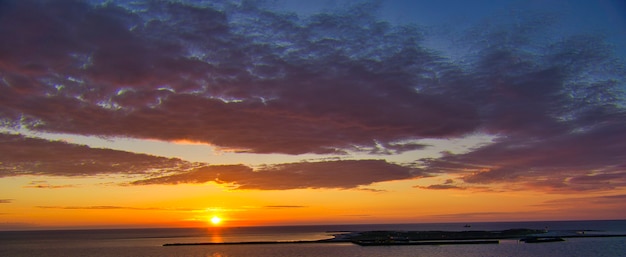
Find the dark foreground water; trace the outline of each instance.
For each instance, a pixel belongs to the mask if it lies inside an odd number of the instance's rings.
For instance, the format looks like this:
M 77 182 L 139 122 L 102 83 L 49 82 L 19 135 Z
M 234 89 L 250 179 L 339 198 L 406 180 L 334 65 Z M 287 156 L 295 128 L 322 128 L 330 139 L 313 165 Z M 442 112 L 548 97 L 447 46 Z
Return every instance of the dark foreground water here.
M 364 247 L 346 243 L 253 245 L 215 245 L 162 247 L 166 243 L 231 242 L 312 240 L 329 238 L 338 231 L 399 230 L 438 230 L 451 231 L 474 230 L 501 230 L 515 228 L 527 228 L 557 230 L 592 230 L 585 233 L 615 233 L 626 234 L 626 220 L 620 221 L 593 221 L 474 223 L 470 229 L 458 223 L 434 224 L 305 226 L 275 227 L 223 228 L 165 229 L 82 230 L 70 231 L 18 231 L 0 232 L 0 256 L 48 257 L 109 256 L 121 257 L 128 256 L 140 257 L 149 256 L 153 257 L 170 256 L 185 257 L 198 256 L 207 257 L 260 256 L 309 256 L 313 257 L 326 256 L 433 256 L 437 257 L 458 256 L 505 256 L 509 257 L 548 256 L 558 257 L 589 256 L 626 257 L 626 237 L 594 238 L 569 238 L 564 242 L 536 244 L 519 243 L 515 240 L 501 240 L 500 244 L 478 245 L 406 246 L 386 246 Z

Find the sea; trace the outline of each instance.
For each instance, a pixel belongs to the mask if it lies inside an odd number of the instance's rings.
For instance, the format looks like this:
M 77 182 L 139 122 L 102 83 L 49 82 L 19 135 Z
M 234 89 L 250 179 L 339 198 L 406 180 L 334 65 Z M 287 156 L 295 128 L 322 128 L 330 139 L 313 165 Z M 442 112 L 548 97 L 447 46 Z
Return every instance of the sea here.
M 423 256 L 446 257 L 458 256 L 477 257 L 530 257 L 541 256 L 564 257 L 588 256 L 603 257 L 626 257 L 626 237 L 606 237 L 568 238 L 563 242 L 531 244 L 520 243 L 516 240 L 500 240 L 499 244 L 453 245 L 359 246 L 351 243 L 295 244 L 243 244 L 172 246 L 166 247 L 162 244 L 183 243 L 278 241 L 293 241 L 326 239 L 343 232 L 382 230 L 411 231 L 433 231 L 502 230 L 518 228 L 543 229 L 550 231 L 584 231 L 588 233 L 613 234 L 626 234 L 626 220 L 614 220 L 610 221 L 554 221 L 461 223 L 338 225 L 261 227 L 231 227 L 136 229 L 62 230 L 32 231 L 0 231 L 0 257 L 87 257 L 226 257 L 255 256 L 271 257 L 296 256 L 308 257 L 345 256 L 373 257 L 378 256 Z

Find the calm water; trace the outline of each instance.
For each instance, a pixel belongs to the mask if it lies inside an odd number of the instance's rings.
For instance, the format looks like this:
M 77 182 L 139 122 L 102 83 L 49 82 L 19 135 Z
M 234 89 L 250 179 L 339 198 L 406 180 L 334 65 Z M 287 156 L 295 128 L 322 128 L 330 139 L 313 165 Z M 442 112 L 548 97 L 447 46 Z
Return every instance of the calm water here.
M 183 257 L 199 256 L 206 257 L 261 256 L 364 256 L 433 256 L 437 257 L 452 256 L 503 256 L 514 257 L 537 256 L 622 256 L 626 257 L 626 237 L 608 238 L 590 238 L 568 239 L 564 242 L 540 244 L 520 244 L 515 240 L 502 240 L 496 245 L 405 246 L 362 247 L 348 243 L 318 244 L 260 245 L 224 245 L 164 247 L 160 246 L 165 243 L 218 242 L 312 240 L 332 237 L 332 231 L 397 230 L 447 230 L 452 231 L 467 230 L 461 223 L 442 224 L 365 225 L 308 226 L 201 229 L 143 229 L 109 230 L 53 231 L 28 231 L 0 232 L 0 256 L 49 257 L 64 256 L 64 257 L 93 256 L 99 257 L 112 256 L 121 257 L 125 256 L 144 257 L 176 256 Z M 626 233 L 626 221 L 569 221 L 561 222 L 473 223 L 470 230 L 500 230 L 514 228 L 531 228 L 557 230 L 597 230 L 606 233 Z

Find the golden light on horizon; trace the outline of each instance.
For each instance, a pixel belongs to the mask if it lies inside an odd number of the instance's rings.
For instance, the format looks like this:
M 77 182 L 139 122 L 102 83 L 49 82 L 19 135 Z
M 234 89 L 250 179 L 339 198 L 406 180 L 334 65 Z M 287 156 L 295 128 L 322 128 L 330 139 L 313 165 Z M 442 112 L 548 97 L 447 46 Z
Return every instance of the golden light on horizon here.
M 221 218 L 217 216 L 212 216 L 214 217 L 210 218 L 210 223 L 215 226 L 217 226 L 221 224 L 222 223 L 222 219 Z

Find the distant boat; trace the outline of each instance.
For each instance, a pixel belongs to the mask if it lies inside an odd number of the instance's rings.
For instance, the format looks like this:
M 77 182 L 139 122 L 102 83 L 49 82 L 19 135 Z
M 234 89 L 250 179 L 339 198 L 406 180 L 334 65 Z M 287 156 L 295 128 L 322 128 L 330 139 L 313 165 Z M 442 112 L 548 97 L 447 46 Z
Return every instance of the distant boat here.
M 465 228 L 469 228 L 472 226 L 469 224 L 464 225 Z

